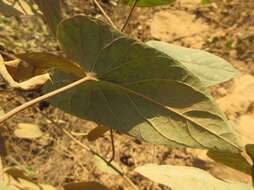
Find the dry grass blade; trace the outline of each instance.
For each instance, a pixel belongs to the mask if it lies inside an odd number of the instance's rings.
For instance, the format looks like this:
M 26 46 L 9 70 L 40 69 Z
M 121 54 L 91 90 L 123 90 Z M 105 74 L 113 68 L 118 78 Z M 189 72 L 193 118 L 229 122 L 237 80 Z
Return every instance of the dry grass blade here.
M 93 0 L 94 3 L 98 8 L 109 23 L 116 29 L 117 29 L 117 27 L 111 19 L 104 10 L 98 2 L 97 0 Z

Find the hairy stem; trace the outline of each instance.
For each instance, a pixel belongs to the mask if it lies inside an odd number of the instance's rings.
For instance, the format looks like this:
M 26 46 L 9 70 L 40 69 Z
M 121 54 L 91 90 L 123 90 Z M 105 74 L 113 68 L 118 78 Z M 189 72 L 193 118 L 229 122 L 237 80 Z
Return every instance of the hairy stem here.
M 15 108 L 1 117 L 0 118 L 0 124 L 4 122 L 16 114 L 38 103 L 44 100 L 49 99 L 49 98 L 57 95 L 64 92 L 69 90 L 87 81 L 92 80 L 97 81 L 97 79 L 90 76 L 87 76 L 83 78 L 67 85 L 63 87 L 53 91 L 49 93 L 34 99 L 19 106 Z

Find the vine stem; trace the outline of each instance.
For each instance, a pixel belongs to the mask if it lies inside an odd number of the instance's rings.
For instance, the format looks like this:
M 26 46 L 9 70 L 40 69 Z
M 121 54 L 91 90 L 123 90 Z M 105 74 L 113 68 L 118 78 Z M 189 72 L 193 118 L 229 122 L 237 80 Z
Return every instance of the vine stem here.
M 130 20 L 136 6 L 139 0 L 135 0 L 134 4 L 132 6 L 129 14 L 122 28 L 121 27 L 121 31 L 125 31 L 124 30 L 128 24 Z
M 122 172 L 117 168 L 110 162 L 108 161 L 102 156 L 93 150 L 88 147 L 88 146 L 84 144 L 74 137 L 67 131 L 64 129 L 63 128 L 63 132 L 68 136 L 76 143 L 86 150 L 97 156 L 101 159 L 111 168 L 115 171 L 127 181 L 132 188 L 134 190 L 138 190 L 137 186 L 131 181 L 129 177 L 128 177 Z
M 101 6 L 98 2 L 97 0 L 93 0 L 94 4 L 96 5 L 103 15 L 112 26 L 116 29 L 117 29 L 117 27 L 108 15 Z
M 97 81 L 99 80 L 91 76 L 87 75 L 87 76 L 81 79 L 67 85 L 63 87 L 48 93 L 44 95 L 34 99 L 19 106 L 15 108 L 1 117 L 0 118 L 0 124 L 4 122 L 8 119 L 15 115 L 16 114 L 26 109 L 27 108 L 32 106 L 44 100 L 49 99 L 49 98 L 57 95 L 61 93 L 69 90 L 87 81 L 94 80 L 92 81 Z
M 114 160 L 115 156 L 115 150 L 114 137 L 113 131 L 114 130 L 110 129 L 110 134 L 111 142 L 112 150 L 112 154 L 111 158 L 108 162 L 110 163 Z

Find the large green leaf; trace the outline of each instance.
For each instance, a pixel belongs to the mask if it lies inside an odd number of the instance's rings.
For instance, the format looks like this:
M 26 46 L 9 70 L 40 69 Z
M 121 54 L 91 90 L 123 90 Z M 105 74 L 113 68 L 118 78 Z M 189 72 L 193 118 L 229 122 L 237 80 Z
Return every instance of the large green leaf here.
M 165 185 L 169 187 L 173 190 L 189 190 L 191 189 L 200 190 L 254 190 L 252 187 L 246 184 L 235 182 L 226 182 L 218 179 L 214 177 L 205 171 L 197 168 L 182 166 L 159 165 L 148 164 L 148 165 L 143 166 L 136 168 L 137 172 L 155 182 Z
M 147 44 L 165 53 L 170 56 L 179 61 L 198 77 L 202 82 L 205 86 L 209 86 L 221 83 L 229 80 L 236 77 L 241 73 L 237 70 L 229 63 L 223 59 L 217 56 L 202 50 L 196 49 L 187 48 L 159 41 L 148 41 Z
M 61 21 L 62 17 L 61 7 L 61 3 L 60 0 L 34 0 L 37 5 L 38 5 L 40 9 L 43 13 L 45 20 L 52 32 L 55 34 L 58 23 Z
M 137 5 L 137 6 L 144 7 L 150 7 L 154 6 L 163 5 L 170 4 L 176 1 L 177 0 L 138 0 Z M 135 3 L 135 0 L 129 0 L 129 4 L 132 5 Z
M 59 41 L 66 54 L 79 64 L 88 74 L 97 77 L 97 80 L 91 80 L 81 85 L 51 99 L 52 104 L 67 112 L 82 118 L 94 121 L 105 126 L 149 142 L 157 144 L 165 145 L 169 147 L 189 147 L 210 149 L 223 151 L 236 152 L 240 150 L 231 128 L 228 124 L 223 115 L 214 104 L 212 100 L 198 79 L 181 64 L 165 54 L 140 42 L 127 37 L 102 22 L 86 16 L 75 16 L 75 17 L 65 20 L 59 24 L 57 35 Z M 50 91 L 63 86 L 79 79 L 79 76 L 71 75 L 57 70 L 52 77 L 53 81 L 53 85 L 49 84 L 46 89 Z

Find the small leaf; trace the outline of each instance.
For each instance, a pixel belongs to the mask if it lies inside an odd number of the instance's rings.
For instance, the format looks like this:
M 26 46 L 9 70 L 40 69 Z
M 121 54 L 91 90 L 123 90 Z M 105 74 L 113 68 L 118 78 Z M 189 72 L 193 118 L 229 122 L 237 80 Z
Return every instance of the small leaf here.
M 90 181 L 92 182 L 86 182 L 70 183 L 63 186 L 64 190 L 108 190 L 110 189 L 105 186 L 97 182 Z
M 97 139 L 105 134 L 109 129 L 105 127 L 101 126 L 98 126 L 89 132 L 87 137 L 88 139 L 88 141 L 93 141 L 97 140 Z
M 205 190 L 203 189 L 210 190 L 253 190 L 254 188 L 246 184 L 235 182 L 226 182 L 218 179 L 214 177 L 207 172 L 203 170 L 197 168 L 182 166 L 159 165 L 148 164 L 148 165 L 143 166 L 136 168 L 136 172 L 137 172 L 155 182 L 165 185 L 169 187 L 173 190 L 188 190 L 192 189 L 199 190 Z
M 23 170 L 21 170 L 11 167 L 13 168 L 9 168 L 5 169 L 3 184 L 10 190 L 19 190 L 23 189 L 36 190 L 55 190 L 57 189 L 52 186 L 44 184 L 39 184 L 35 182 L 25 175 Z
M 187 48 L 171 44 L 165 42 L 155 41 L 148 41 L 147 44 L 163 52 L 180 62 L 186 67 L 195 75 L 199 78 L 204 85 L 208 87 L 214 85 L 224 82 L 236 77 L 241 73 L 237 70 L 229 63 L 223 59 L 217 56 L 202 50 L 196 49 Z
M 74 73 L 80 77 L 85 76 L 85 72 L 83 70 L 79 65 L 74 63 L 68 59 L 60 55 L 55 55 L 50 53 L 44 52 L 30 52 L 28 53 L 16 54 L 15 56 L 23 61 L 16 66 L 16 68 L 10 67 L 9 68 L 7 64 L 7 70 L 16 81 L 22 80 L 23 81 L 31 78 L 37 75 L 44 74 L 42 73 L 49 72 L 55 68 L 59 69 L 70 74 Z
M 251 173 L 251 166 L 247 160 L 239 153 L 240 154 L 227 153 L 211 151 L 208 151 L 207 155 L 212 159 L 217 162 L 225 165 L 247 174 L 250 175 Z
M 39 8 L 42 12 L 44 16 L 46 22 L 53 33 L 55 34 L 56 32 L 57 25 L 58 25 L 62 18 L 61 8 L 61 4 L 60 0 L 34 0 L 35 2 L 39 7 Z
M 116 163 L 113 160 L 109 165 L 106 160 L 104 160 L 98 156 L 94 156 L 94 163 L 96 168 L 100 171 L 108 174 L 119 175 L 119 171 L 118 173 L 117 170 L 120 171 L 121 171 L 121 167 Z
M 177 0 L 138 0 L 137 5 L 137 6 L 144 7 L 149 7 L 161 5 L 165 5 L 170 4 L 175 2 Z M 129 0 L 129 5 L 133 6 L 132 5 L 134 4 L 135 0 Z
M 41 137 L 43 134 L 39 127 L 40 126 L 34 125 L 36 124 L 23 123 L 19 123 L 17 128 L 14 132 L 14 134 L 15 136 L 20 138 L 31 139 Z
M 47 73 L 32 77 L 33 78 L 28 79 L 25 81 L 20 82 L 20 83 L 14 80 L 12 76 L 12 72 L 9 73 L 7 66 L 8 67 L 12 69 L 17 70 L 19 65 L 20 65 L 20 60 L 16 60 L 5 62 L 0 54 L 0 74 L 5 81 L 14 89 L 25 90 L 34 90 L 39 88 L 51 79 L 49 74 Z M 25 73 L 28 72 L 26 69 Z
M 247 153 L 251 158 L 254 163 L 254 144 L 247 144 L 245 147 Z
M 211 0 L 201 0 L 201 3 L 204 5 L 211 3 Z
M 96 122 L 111 129 L 128 134 L 137 138 L 151 143 L 163 145 L 170 147 L 188 147 L 210 149 L 231 152 L 235 152 L 242 151 L 232 129 L 223 115 L 215 104 L 205 88 L 193 74 L 181 64 L 165 54 L 140 42 L 123 35 L 122 33 L 105 24 L 100 21 L 87 16 L 75 16 L 60 23 L 58 29 L 57 36 L 61 46 L 68 56 L 72 58 L 75 62 L 80 64 L 80 66 L 87 75 L 93 75 L 94 78 L 66 92 L 51 98 L 50 102 L 64 111 L 72 114 L 78 117 Z M 45 86 L 44 92 L 48 92 L 64 86 L 82 78 L 74 73 L 67 73 L 56 69 L 53 73 L 52 79 L 53 83 Z

